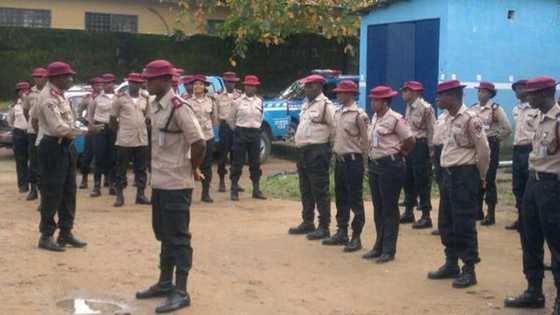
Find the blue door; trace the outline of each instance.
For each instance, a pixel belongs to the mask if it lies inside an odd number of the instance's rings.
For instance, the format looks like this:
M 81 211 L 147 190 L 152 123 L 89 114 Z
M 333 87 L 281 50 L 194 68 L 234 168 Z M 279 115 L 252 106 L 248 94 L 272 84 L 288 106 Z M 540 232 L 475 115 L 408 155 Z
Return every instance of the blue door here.
M 425 88 L 425 99 L 434 105 L 435 99 L 435 91 L 438 80 L 439 54 L 439 19 L 426 20 L 397 23 L 374 25 L 368 26 L 367 61 L 367 87 L 368 91 L 373 87 L 379 85 L 388 85 L 398 90 L 405 81 L 414 80 L 422 82 Z M 397 96 L 393 100 L 393 109 L 401 113 L 405 112 L 405 106 L 401 98 Z M 371 107 L 367 106 L 368 111 L 371 115 Z

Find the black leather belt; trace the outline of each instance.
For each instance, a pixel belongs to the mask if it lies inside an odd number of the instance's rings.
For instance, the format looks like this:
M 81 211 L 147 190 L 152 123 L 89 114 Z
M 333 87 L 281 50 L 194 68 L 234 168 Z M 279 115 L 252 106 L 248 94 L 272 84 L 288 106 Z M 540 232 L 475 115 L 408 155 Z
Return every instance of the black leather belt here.
M 337 162 L 338 161 L 342 162 L 359 160 L 363 161 L 363 157 L 362 154 L 356 153 L 348 153 L 346 154 L 336 155 Z
M 529 174 L 530 178 L 539 181 L 544 181 L 542 180 L 551 181 L 560 181 L 560 175 L 551 173 L 539 172 L 534 171 L 530 171 Z
M 442 168 L 443 171 L 450 175 L 454 173 L 455 172 L 472 169 L 477 169 L 477 166 L 475 165 L 462 165 L 460 166 L 455 166 Z
M 402 159 L 403 159 L 401 155 L 389 155 L 376 159 L 371 159 L 370 157 L 369 161 L 377 165 L 378 164 L 390 161 L 402 161 Z
M 67 138 L 57 137 L 46 135 L 44 135 L 43 138 L 44 139 L 48 141 L 57 142 L 58 144 L 65 145 L 69 145 L 72 141 L 72 140 Z
M 301 147 L 301 150 L 306 151 L 317 149 L 324 149 L 325 147 L 330 145 L 327 143 L 323 143 L 321 144 L 312 144 L 306 145 Z

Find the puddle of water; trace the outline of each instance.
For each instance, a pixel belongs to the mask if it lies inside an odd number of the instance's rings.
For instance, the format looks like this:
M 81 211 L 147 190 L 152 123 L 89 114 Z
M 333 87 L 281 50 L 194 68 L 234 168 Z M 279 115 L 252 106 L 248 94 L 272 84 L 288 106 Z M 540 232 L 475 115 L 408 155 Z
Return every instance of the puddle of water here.
M 126 306 L 121 304 L 117 302 L 107 300 L 78 298 L 71 299 L 66 299 L 58 302 L 57 306 L 65 311 L 66 314 L 79 315 L 93 315 L 98 314 L 102 315 L 111 314 L 130 314 L 125 311 Z

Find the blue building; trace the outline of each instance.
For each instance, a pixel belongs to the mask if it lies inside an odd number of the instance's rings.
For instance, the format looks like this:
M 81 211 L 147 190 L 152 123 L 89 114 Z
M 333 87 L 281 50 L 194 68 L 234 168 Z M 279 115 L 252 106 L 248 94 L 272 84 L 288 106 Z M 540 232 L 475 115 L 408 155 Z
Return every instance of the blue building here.
M 560 79 L 560 0 L 397 0 L 384 7 L 375 7 L 363 12 L 360 39 L 360 105 L 365 106 L 367 99 L 367 91 L 377 84 L 386 84 L 398 89 L 405 80 L 417 80 L 423 82 L 426 88 L 426 97 L 433 105 L 435 97 L 434 91 L 438 82 L 457 78 L 467 84 L 465 103 L 467 107 L 476 102 L 476 83 L 481 80 L 493 82 L 498 88 L 497 100 L 511 116 L 511 110 L 516 100 L 511 88 L 511 83 L 523 78 L 530 78 L 539 75 L 548 75 Z M 403 113 L 404 107 L 401 100 L 396 100 L 395 108 Z

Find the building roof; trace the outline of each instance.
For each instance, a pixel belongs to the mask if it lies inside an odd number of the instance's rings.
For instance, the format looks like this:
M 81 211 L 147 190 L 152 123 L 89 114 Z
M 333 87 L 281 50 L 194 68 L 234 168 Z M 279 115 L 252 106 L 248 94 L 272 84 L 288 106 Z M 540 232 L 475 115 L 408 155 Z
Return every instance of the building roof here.
M 370 1 L 362 1 L 366 3 L 363 6 L 357 10 L 357 13 L 364 15 L 377 8 L 389 6 L 391 4 L 401 0 L 372 0 Z

